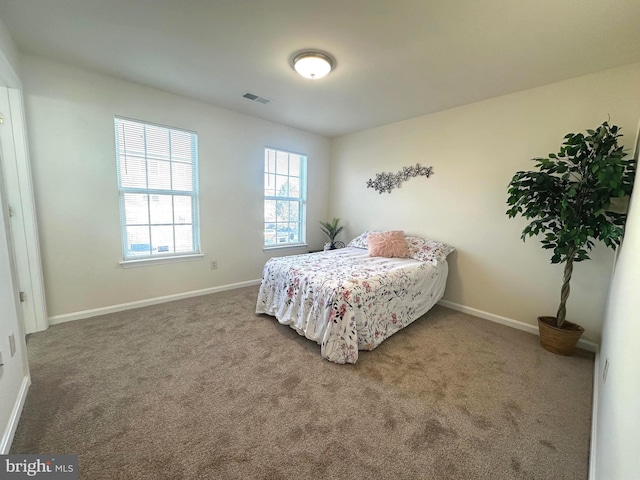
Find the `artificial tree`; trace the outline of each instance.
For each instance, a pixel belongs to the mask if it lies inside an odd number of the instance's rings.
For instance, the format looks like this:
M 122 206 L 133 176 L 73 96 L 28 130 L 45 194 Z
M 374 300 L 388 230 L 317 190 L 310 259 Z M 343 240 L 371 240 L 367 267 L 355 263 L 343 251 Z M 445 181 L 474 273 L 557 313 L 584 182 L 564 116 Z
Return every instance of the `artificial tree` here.
M 330 243 L 329 249 L 336 249 L 336 242 L 335 240 L 338 234 L 343 230 L 343 226 L 339 226 L 340 218 L 335 218 L 330 222 L 320 222 L 322 231 L 329 237 Z
M 587 134 L 567 134 L 558 154 L 549 154 L 548 158 L 534 158 L 538 171 L 518 171 L 509 183 L 507 204 L 511 207 L 506 211 L 510 218 L 520 215 L 531 221 L 524 229 L 521 237 L 523 241 L 529 236 L 542 234 L 542 247 L 553 251 L 551 263 L 565 263 L 559 307 L 555 319 L 555 327 L 562 328 L 566 318 L 566 303 L 569 296 L 573 263 L 587 260 L 596 240 L 602 241 L 605 245 L 614 249 L 620 244 L 627 213 L 614 212 L 611 208 L 611 198 L 625 197 L 631 194 L 635 172 L 635 161 L 625 158 L 624 148 L 618 144 L 620 128 L 605 122 L 595 130 L 586 130 Z

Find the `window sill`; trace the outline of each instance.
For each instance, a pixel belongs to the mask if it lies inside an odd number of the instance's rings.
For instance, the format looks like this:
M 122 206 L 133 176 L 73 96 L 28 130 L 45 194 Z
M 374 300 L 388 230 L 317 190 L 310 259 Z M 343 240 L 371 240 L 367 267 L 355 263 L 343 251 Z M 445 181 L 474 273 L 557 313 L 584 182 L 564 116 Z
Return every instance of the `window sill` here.
M 277 245 L 275 246 L 263 247 L 263 251 L 266 252 L 285 250 L 299 249 L 303 249 L 308 251 L 308 244 L 304 243 L 299 244 Z
M 192 261 L 198 261 L 203 259 L 205 255 L 200 253 L 201 254 L 193 254 L 174 256 L 170 256 L 151 258 L 146 258 L 130 260 L 125 260 L 118 263 L 124 268 L 130 268 L 154 265 L 185 262 Z

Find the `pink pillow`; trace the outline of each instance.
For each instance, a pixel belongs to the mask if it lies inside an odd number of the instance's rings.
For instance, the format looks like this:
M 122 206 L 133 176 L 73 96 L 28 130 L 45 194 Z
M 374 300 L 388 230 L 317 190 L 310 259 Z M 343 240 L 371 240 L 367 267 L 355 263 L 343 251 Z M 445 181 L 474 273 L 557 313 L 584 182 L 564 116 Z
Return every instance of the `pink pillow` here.
M 404 238 L 404 231 L 385 231 L 377 233 L 370 232 L 367 239 L 368 241 L 368 250 L 369 256 L 385 257 L 390 258 L 394 257 L 398 258 L 402 258 L 406 257 L 408 253 L 407 244 Z

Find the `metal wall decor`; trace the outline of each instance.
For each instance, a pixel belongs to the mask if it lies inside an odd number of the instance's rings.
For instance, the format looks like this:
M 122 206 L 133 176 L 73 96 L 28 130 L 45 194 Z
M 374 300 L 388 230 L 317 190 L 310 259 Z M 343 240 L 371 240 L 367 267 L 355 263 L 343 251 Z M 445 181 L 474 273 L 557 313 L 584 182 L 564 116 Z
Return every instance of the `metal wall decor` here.
M 368 188 L 374 188 L 380 195 L 384 192 L 391 193 L 392 189 L 400 187 L 402 183 L 412 177 L 421 176 L 429 177 L 433 172 L 432 166 L 424 167 L 417 163 L 415 166 L 405 167 L 400 171 L 399 170 L 396 174 L 384 172 L 376 175 L 375 179 L 370 179 L 366 182 Z

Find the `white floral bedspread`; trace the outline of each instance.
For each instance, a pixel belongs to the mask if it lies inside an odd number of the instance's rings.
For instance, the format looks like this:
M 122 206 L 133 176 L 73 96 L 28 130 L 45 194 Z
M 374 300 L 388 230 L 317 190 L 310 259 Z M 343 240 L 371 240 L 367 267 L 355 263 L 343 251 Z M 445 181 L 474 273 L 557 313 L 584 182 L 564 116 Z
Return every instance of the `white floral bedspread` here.
M 321 344 L 321 356 L 335 363 L 356 363 L 359 350 L 373 350 L 384 340 L 426 313 L 443 295 L 449 266 L 445 260 L 436 265 L 411 259 L 370 257 L 366 249 L 348 247 L 327 252 L 272 258 L 265 265 L 255 312 L 275 316 L 280 323 L 291 326 L 300 334 Z

